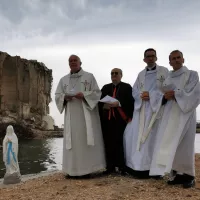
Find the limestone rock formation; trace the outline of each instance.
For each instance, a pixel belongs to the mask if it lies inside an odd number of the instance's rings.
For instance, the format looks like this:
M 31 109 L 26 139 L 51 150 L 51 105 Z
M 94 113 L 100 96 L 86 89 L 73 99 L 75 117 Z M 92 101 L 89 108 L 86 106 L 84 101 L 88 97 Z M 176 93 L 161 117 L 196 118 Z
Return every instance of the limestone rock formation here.
M 21 58 L 18 56 L 13 57 L 8 54 L 4 52 L 0 52 L 0 123 L 20 123 L 31 126 L 31 128 L 42 129 L 44 130 L 49 128 L 48 121 L 52 119 L 49 115 L 49 104 L 51 101 L 51 90 L 53 78 L 52 77 L 52 70 L 48 69 L 44 64 L 35 60 L 28 60 Z

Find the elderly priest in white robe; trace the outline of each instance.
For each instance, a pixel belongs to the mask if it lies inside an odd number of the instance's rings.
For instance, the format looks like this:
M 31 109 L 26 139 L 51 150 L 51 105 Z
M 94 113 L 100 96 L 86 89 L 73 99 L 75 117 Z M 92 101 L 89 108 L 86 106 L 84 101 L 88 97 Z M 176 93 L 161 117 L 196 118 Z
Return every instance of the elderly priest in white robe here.
M 144 61 L 147 65 L 144 70 L 140 72 L 136 81 L 133 87 L 132 94 L 135 100 L 134 104 L 135 110 L 134 110 L 132 122 L 127 125 L 124 135 L 124 140 L 125 152 L 127 171 L 138 178 L 149 178 L 149 172 L 153 154 L 154 146 L 156 139 L 158 123 L 160 116 L 160 109 L 158 101 L 163 94 L 160 89 L 164 80 L 168 74 L 168 69 L 164 67 L 160 66 L 156 64 L 157 58 L 156 51 L 153 49 L 147 49 L 144 53 Z M 154 176 L 155 179 L 160 177 Z
M 69 58 L 70 73 L 62 78 L 61 79 L 57 87 L 55 94 L 55 99 L 58 110 L 59 110 L 61 114 L 64 110 L 64 128 L 63 163 L 63 172 L 67 174 L 66 178 L 67 177 L 89 177 L 91 173 L 104 169 L 106 165 L 105 160 L 104 148 L 103 139 L 97 105 L 99 100 L 101 96 L 101 92 L 93 75 L 85 71 L 81 68 L 81 62 L 79 57 L 75 55 L 71 55 Z
M 184 61 L 183 54 L 179 50 L 175 50 L 170 54 L 169 58 L 170 64 L 173 68 L 173 71 L 170 71 L 169 76 L 163 84 L 163 91 L 165 92 L 162 104 L 165 104 L 162 120 L 159 128 L 158 135 L 155 147 L 155 150 L 151 167 L 150 174 L 158 174 L 162 175 L 167 174 L 172 175 L 173 180 L 169 180 L 167 184 L 172 185 L 181 184 L 185 188 L 189 188 L 195 186 L 195 155 L 194 148 L 196 129 L 196 109 L 200 102 L 200 86 L 198 74 L 196 71 L 190 70 L 187 67 L 183 66 Z

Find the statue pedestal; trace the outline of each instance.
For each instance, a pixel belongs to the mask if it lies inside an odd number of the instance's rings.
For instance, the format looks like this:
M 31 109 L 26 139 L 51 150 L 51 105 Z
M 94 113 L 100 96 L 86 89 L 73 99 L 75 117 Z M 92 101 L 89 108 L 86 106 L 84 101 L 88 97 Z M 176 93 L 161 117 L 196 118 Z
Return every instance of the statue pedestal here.
M 5 174 L 3 184 L 7 184 L 5 185 L 10 184 L 14 184 L 22 182 L 21 181 L 21 175 L 17 172 L 16 172 L 12 174 L 6 174 L 8 173 Z

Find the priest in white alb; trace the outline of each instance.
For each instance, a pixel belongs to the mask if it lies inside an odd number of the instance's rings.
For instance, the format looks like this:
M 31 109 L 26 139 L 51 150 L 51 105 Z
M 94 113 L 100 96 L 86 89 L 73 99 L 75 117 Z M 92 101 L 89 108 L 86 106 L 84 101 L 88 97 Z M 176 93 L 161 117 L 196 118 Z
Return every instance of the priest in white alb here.
M 59 110 L 61 114 L 64 110 L 64 140 L 63 145 L 63 172 L 67 174 L 67 177 L 89 177 L 91 173 L 104 169 L 106 165 L 105 162 L 105 157 L 103 139 L 101 128 L 99 115 L 98 110 L 98 102 L 101 96 L 101 92 L 93 75 L 85 71 L 81 68 L 81 61 L 79 57 L 75 55 L 71 55 L 69 58 L 70 73 L 62 78 L 61 79 L 57 87 L 55 94 L 55 99 L 58 110 Z
M 155 149 L 151 166 L 150 173 L 151 175 L 158 174 L 163 175 L 167 174 L 171 176 L 173 180 L 169 180 L 167 184 L 172 185 L 181 184 L 185 188 L 189 188 L 195 186 L 195 155 L 194 148 L 196 129 L 196 109 L 200 102 L 200 86 L 198 73 L 196 71 L 190 70 L 185 66 L 183 65 L 184 61 L 183 54 L 178 49 L 170 53 L 169 59 L 170 65 L 174 68 L 170 72 L 168 77 L 163 84 L 162 88 L 164 92 L 164 96 L 162 98 L 162 104 L 165 104 L 163 115 L 158 132 L 157 140 L 155 145 Z
M 163 94 L 160 88 L 161 88 L 163 82 L 168 74 L 168 69 L 164 67 L 160 66 L 156 64 L 157 58 L 156 51 L 153 49 L 147 49 L 144 53 L 144 61 L 147 65 L 145 69 L 140 72 L 135 83 L 133 87 L 132 94 L 135 100 L 134 105 L 134 109 L 133 118 L 131 122 L 127 125 L 124 135 L 125 156 L 126 160 L 127 171 L 138 178 L 149 178 L 149 172 L 153 154 L 155 139 L 156 141 L 157 129 L 161 115 L 161 106 L 159 106 L 159 100 L 162 101 L 161 98 Z

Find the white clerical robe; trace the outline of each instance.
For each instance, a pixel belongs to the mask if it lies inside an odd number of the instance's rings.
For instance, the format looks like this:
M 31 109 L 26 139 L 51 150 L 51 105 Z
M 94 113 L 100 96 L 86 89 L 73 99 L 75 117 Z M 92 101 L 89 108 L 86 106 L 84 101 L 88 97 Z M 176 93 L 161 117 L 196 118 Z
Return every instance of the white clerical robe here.
M 79 176 L 89 174 L 96 171 L 104 169 L 106 165 L 105 160 L 104 148 L 103 139 L 100 122 L 99 114 L 97 105 L 101 95 L 101 91 L 99 89 L 96 81 L 94 77 L 91 73 L 86 72 L 81 69 L 78 73 L 74 74 L 69 74 L 61 78 L 56 90 L 55 97 L 56 102 L 58 110 L 62 113 L 65 109 L 64 122 L 64 131 L 63 154 L 63 172 L 64 172 L 72 176 Z M 74 98 L 70 101 L 68 101 L 64 105 L 64 100 L 65 94 L 77 93 L 82 92 L 84 96 L 84 100 L 81 100 Z
M 154 147 L 155 138 L 156 138 L 158 124 L 158 120 L 160 117 L 160 108 L 159 104 L 160 98 L 163 95 L 160 89 L 164 81 L 168 74 L 168 69 L 164 67 L 156 65 L 156 70 L 148 71 L 145 69 L 139 73 L 138 77 L 133 87 L 132 94 L 135 100 L 134 107 L 133 119 L 127 126 L 125 130 L 124 137 L 124 141 L 126 164 L 127 166 L 135 170 L 142 171 L 149 170 L 150 168 Z M 143 101 L 141 98 L 141 93 L 144 91 L 148 91 L 150 96 L 150 101 Z
M 172 169 L 180 173 L 184 173 L 193 176 L 195 175 L 194 156 L 194 145 L 196 130 L 196 109 L 199 104 L 200 100 L 200 87 L 198 73 L 194 71 L 189 70 L 184 66 L 176 71 L 171 71 L 168 78 L 166 80 L 163 85 L 163 91 L 174 90 L 175 92 L 175 100 L 171 100 L 167 102 L 164 108 L 163 116 L 159 127 L 157 141 L 156 139 L 155 149 L 152 162 L 150 171 L 150 175 L 164 175 L 170 173 Z

